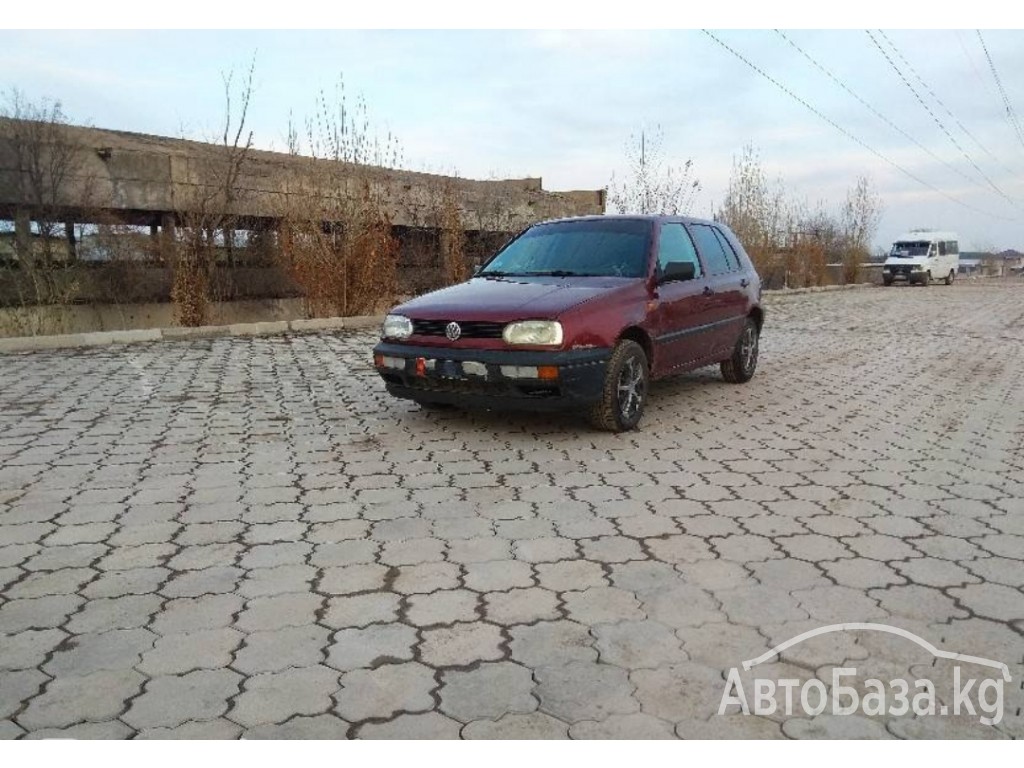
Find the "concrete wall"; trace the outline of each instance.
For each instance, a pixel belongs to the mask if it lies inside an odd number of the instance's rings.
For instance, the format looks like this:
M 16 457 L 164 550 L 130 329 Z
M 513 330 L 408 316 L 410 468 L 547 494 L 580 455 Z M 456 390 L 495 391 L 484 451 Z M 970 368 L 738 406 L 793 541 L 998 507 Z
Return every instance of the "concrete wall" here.
M 271 152 L 250 151 L 238 182 L 238 198 L 229 214 L 272 220 L 288 208 L 322 195 L 357 196 L 368 173 L 395 226 L 431 226 L 438 196 L 446 184 L 453 190 L 467 230 L 516 229 L 542 219 L 604 212 L 605 190 L 545 192 L 540 178 L 480 181 L 420 173 L 374 169 Z M 157 136 L 64 125 L 58 133 L 76 152 L 74 177 L 59 190 L 58 203 L 81 217 L 101 209 L 143 223 L 160 224 L 160 213 L 189 211 L 216 184 L 227 154 L 223 146 Z M 14 136 L 24 122 L 0 118 L 0 214 L 12 219 L 16 208 L 33 203 L 25 198 Z M 326 173 L 332 182 L 324 186 L 315 182 Z
M 120 330 L 166 328 L 174 326 L 173 305 L 169 303 L 139 303 L 135 304 L 76 305 L 55 307 L 0 308 L 0 337 L 47 334 L 73 334 Z M 302 319 L 306 317 L 303 299 L 292 298 L 222 302 L 212 302 L 209 322 L 212 326 Z

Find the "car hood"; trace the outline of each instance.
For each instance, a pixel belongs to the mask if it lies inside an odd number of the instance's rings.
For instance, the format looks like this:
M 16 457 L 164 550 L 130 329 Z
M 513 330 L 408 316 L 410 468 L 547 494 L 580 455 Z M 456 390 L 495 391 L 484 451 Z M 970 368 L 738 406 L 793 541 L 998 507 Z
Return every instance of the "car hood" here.
M 392 312 L 416 319 L 433 320 L 485 320 L 504 322 L 526 319 L 554 319 L 562 312 L 581 303 L 629 284 L 639 282 L 639 278 L 596 277 L 578 278 L 525 277 L 506 277 L 502 278 L 474 278 L 466 282 L 426 294 L 395 307 Z

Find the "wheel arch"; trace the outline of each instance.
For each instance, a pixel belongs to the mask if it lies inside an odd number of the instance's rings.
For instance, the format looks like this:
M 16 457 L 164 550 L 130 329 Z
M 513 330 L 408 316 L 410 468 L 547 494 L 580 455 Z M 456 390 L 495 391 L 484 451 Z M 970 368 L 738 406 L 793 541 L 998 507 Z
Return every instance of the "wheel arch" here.
M 747 317 L 754 320 L 757 326 L 758 333 L 760 334 L 762 328 L 764 317 L 764 312 L 762 308 L 758 306 L 754 306 L 747 315 Z
M 616 340 L 616 343 L 623 340 L 631 340 L 639 344 L 644 351 L 650 368 L 654 368 L 654 346 L 652 340 L 645 330 L 638 326 L 632 325 L 623 329 Z

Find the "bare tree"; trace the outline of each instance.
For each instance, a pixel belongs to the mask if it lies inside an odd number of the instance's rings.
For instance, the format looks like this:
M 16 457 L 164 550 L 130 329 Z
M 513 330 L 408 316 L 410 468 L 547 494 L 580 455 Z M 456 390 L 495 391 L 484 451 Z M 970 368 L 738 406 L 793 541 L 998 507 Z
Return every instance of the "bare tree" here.
M 399 140 L 389 132 L 382 136 L 372 125 L 365 98 L 358 96 L 353 107 L 341 76 L 332 95 L 319 91 L 313 114 L 304 121 L 304 139 L 290 117 L 287 142 L 291 155 L 306 158 L 306 168 L 281 209 L 281 235 L 278 255 L 285 269 L 304 290 L 307 313 L 315 316 L 356 314 L 376 311 L 382 303 L 391 300 L 395 292 L 399 243 L 393 235 L 386 198 L 388 187 L 381 170 L 401 167 L 403 156 Z
M 659 125 L 650 135 L 643 130 L 637 135 L 632 135 L 626 146 L 627 175 L 622 182 L 617 182 L 613 174 L 609 189 L 608 202 L 619 213 L 683 215 L 689 212 L 701 187 L 700 182 L 694 176 L 693 161 L 688 159 L 681 167 L 674 167 L 666 163 L 663 148 L 665 135 Z
M 870 257 L 871 242 L 875 235 L 882 216 L 883 209 L 880 197 L 873 188 L 869 177 L 862 174 L 848 192 L 841 216 L 843 235 L 846 247 L 843 256 L 843 274 L 845 282 L 855 282 L 859 271 L 859 265 Z
M 776 273 L 782 270 L 789 271 L 780 256 L 784 249 L 791 246 L 793 224 L 798 215 L 796 206 L 787 200 L 781 180 L 774 185 L 770 184 L 756 149 L 751 145 L 746 145 L 738 158 L 734 158 L 726 197 L 721 208 L 716 213 L 716 217 L 732 229 L 750 254 L 759 272 L 764 276 L 774 278 Z
M 180 238 L 171 244 L 171 259 L 173 271 L 172 300 L 175 305 L 175 318 L 179 324 L 187 326 L 201 325 L 208 321 L 212 277 L 217 257 L 217 240 L 223 241 L 229 261 L 233 260 L 235 231 L 237 227 L 239 207 L 244 195 L 240 182 L 247 165 L 253 142 L 253 132 L 247 129 L 247 118 L 253 92 L 255 57 L 251 62 L 246 78 L 236 93 L 233 71 L 223 76 L 225 105 L 223 129 L 218 142 L 200 162 L 188 193 L 183 195 L 177 206 L 176 218 L 182 229 Z M 238 102 L 236 117 L 234 112 L 236 97 Z
M 68 216 L 67 201 L 74 196 L 79 206 L 88 198 L 91 186 L 82 174 L 83 148 L 74 142 L 66 128 L 68 120 L 59 101 L 48 99 L 35 102 L 15 88 L 5 92 L 0 110 L 0 150 L 3 156 L 4 173 L 0 174 L 0 198 L 14 203 L 15 262 L 8 263 L 4 280 L 10 297 L 4 301 L 16 305 L 27 319 L 18 333 L 56 332 L 63 329 L 62 308 L 73 300 L 78 288 L 71 271 L 77 255 L 74 225 Z M 44 322 L 28 322 L 28 316 L 43 317 L 34 307 L 50 307 L 52 317 Z

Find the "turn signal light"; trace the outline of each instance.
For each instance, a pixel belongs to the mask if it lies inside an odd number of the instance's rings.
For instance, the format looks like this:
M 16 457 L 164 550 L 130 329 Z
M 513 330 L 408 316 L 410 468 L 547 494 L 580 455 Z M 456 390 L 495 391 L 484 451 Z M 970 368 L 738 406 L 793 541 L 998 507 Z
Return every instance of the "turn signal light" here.
M 542 380 L 557 380 L 559 375 L 557 366 L 538 366 L 537 371 L 538 378 Z

